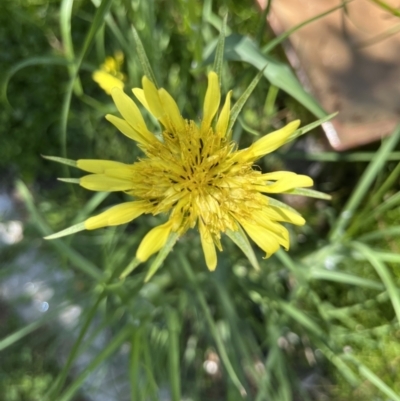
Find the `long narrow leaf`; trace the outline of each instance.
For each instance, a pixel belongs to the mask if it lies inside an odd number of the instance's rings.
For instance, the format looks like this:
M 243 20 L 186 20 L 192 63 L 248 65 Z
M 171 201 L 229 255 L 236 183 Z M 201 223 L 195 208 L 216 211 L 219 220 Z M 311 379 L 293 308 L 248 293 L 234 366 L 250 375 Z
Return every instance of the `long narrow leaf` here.
M 359 242 L 352 242 L 351 245 L 352 247 L 366 257 L 366 258 L 371 264 L 381 279 L 387 290 L 394 310 L 397 317 L 398 322 L 400 323 L 400 289 L 396 285 L 391 273 L 386 265 L 383 261 L 376 257 L 374 253 L 370 248 L 363 244 Z
M 257 258 L 251 245 L 246 235 L 240 227 L 238 231 L 229 231 L 231 230 L 226 231 L 226 235 L 239 247 L 246 256 L 253 267 L 257 270 L 261 269 L 260 268 Z
M 155 86 L 158 87 L 158 86 L 155 75 L 152 69 L 142 42 L 135 28 L 132 25 L 132 28 L 133 36 L 136 47 L 138 58 L 143 69 L 144 73 L 149 80 L 152 81 Z
M 97 280 L 101 280 L 103 276 L 103 272 L 89 260 L 85 258 L 65 243 L 60 240 L 51 242 L 51 244 L 70 260 L 76 268 L 78 268 L 84 273 Z M 17 181 L 16 185 L 19 192 L 39 231 L 44 235 L 49 235 L 52 231 L 35 207 L 32 197 L 28 189 L 22 181 Z
M 227 20 L 227 15 L 225 15 L 221 28 L 218 40 L 216 49 L 214 62 L 213 69 L 217 74 L 220 78 L 222 75 L 222 69 L 224 52 L 225 36 Z
M 382 169 L 387 159 L 387 157 L 397 144 L 400 138 L 400 124 L 392 134 L 382 145 L 373 160 L 368 166 L 351 196 L 344 207 L 342 212 L 336 221 L 330 232 L 329 237 L 332 241 L 337 241 L 342 237 L 351 219 L 367 193 L 378 174 Z
M 357 358 L 350 354 L 347 354 L 345 358 L 349 360 L 355 364 L 361 376 L 362 376 L 366 379 L 377 388 L 384 394 L 392 401 L 400 401 L 400 395 L 398 394 L 391 388 L 379 377 L 374 373 L 366 366 L 357 359 Z

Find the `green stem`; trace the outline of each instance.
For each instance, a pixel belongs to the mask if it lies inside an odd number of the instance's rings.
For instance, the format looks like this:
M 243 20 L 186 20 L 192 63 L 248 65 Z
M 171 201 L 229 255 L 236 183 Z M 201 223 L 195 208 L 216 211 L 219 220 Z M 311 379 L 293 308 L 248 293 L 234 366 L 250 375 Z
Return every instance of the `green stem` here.
M 202 292 L 197 285 L 195 276 L 189 263 L 185 256 L 181 253 L 179 253 L 178 256 L 180 260 L 183 270 L 192 286 L 198 298 L 200 305 L 210 329 L 212 335 L 216 343 L 219 354 L 224 365 L 230 378 L 235 386 L 243 397 L 246 396 L 247 393 L 244 387 L 241 383 L 229 359 L 227 351 L 220 334 L 213 319 L 205 298 Z

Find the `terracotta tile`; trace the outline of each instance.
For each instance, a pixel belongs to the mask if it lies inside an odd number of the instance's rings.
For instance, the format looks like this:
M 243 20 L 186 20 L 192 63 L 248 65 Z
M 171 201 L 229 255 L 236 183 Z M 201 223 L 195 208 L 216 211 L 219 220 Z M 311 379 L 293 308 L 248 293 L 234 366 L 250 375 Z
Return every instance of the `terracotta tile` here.
M 338 117 L 324 127 L 328 140 L 334 149 L 343 150 L 371 142 L 389 134 L 400 120 L 400 19 L 385 11 L 370 0 L 354 0 L 346 5 L 346 10 L 341 8 L 293 33 L 285 44 L 285 49 L 289 60 L 295 69 L 303 85 L 312 92 L 328 112 L 340 111 Z M 341 4 L 341 0 L 273 0 L 269 20 L 272 29 L 279 34 L 310 18 Z M 386 0 L 386 3 L 400 10 L 400 0 Z M 265 6 L 264 0 L 259 0 L 260 6 Z M 392 35 L 386 35 L 391 30 Z

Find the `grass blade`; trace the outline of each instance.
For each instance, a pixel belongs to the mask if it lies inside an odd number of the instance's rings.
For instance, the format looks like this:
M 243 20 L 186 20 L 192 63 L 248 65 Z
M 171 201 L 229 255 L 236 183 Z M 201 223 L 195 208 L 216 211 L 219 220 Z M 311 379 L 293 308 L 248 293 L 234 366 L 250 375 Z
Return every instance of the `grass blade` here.
M 158 88 L 158 86 L 155 75 L 153 71 L 147 56 L 142 42 L 135 28 L 132 26 L 133 35 L 138 57 L 144 73 L 149 80 L 153 82 L 156 87 Z
M 103 276 L 103 272 L 89 260 L 85 258 L 65 243 L 59 240 L 51 243 L 60 253 L 64 255 L 73 263 L 75 267 L 80 269 L 84 273 L 89 276 L 98 281 L 102 280 Z M 51 230 L 37 210 L 34 204 L 33 199 L 28 189 L 22 181 L 17 181 L 16 185 L 17 189 L 25 203 L 25 204 L 39 231 L 44 235 L 50 235 Z
M 388 293 L 397 318 L 398 322 L 400 322 L 400 292 L 391 273 L 384 262 L 380 258 L 376 257 L 374 251 L 365 245 L 359 242 L 352 242 L 351 244 L 352 248 L 356 250 L 362 254 L 370 263 L 374 268 L 385 286 Z
M 366 366 L 360 362 L 357 358 L 350 354 L 345 354 L 345 358 L 351 361 L 356 366 L 358 370 L 360 375 L 366 379 L 376 387 L 392 401 L 400 401 L 400 396 L 393 391 L 395 390 L 392 389 L 385 383 Z
M 400 138 L 400 126 L 398 126 L 389 138 L 382 144 L 375 157 L 368 166 L 351 196 L 344 207 L 342 212 L 335 222 L 335 223 L 330 232 L 329 237 L 331 241 L 337 241 L 341 239 L 350 221 L 350 219 L 354 214 L 364 198 L 378 174 L 380 172 L 387 160 L 387 157 L 397 144 Z
M 223 21 L 220 32 L 215 53 L 214 65 L 213 66 L 213 71 L 216 72 L 219 77 L 222 77 L 222 69 L 224 52 L 225 36 L 227 20 L 227 13 L 223 19 Z

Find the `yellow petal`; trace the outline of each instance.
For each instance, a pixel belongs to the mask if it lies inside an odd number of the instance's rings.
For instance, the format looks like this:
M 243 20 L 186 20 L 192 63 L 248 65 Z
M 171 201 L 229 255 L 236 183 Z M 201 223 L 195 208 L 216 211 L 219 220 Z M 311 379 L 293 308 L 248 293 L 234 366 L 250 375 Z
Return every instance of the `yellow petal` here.
M 260 248 L 266 252 L 266 258 L 270 257 L 274 253 L 280 248 L 279 242 L 275 235 L 265 228 L 257 224 L 253 224 L 243 220 L 240 223 L 244 229 L 251 238 Z
M 178 107 L 175 101 L 169 93 L 165 89 L 161 88 L 158 92 L 159 92 L 159 96 L 164 110 L 166 112 L 167 118 L 169 118 L 170 122 L 175 129 L 176 130 L 182 132 L 185 130 L 185 122 L 181 115 Z
M 130 97 L 125 94 L 122 90 L 118 88 L 114 88 L 111 93 L 113 99 L 116 106 L 118 110 L 122 116 L 130 126 L 134 128 L 135 131 L 140 133 L 143 137 L 150 141 L 154 138 L 148 129 L 145 122 L 139 109 Z
M 151 113 L 151 111 L 147 102 L 146 99 L 143 89 L 139 88 L 133 88 L 132 91 L 136 97 L 140 102 L 146 109 L 148 111 Z
M 85 188 L 94 191 L 104 191 L 108 192 L 119 191 L 123 191 L 132 189 L 132 184 L 129 180 L 125 180 L 114 178 L 109 177 L 104 174 L 94 174 L 85 176 L 80 179 L 80 185 Z
M 121 80 L 110 74 L 104 71 L 98 70 L 93 73 L 92 77 L 93 79 L 106 93 L 110 95 L 113 88 L 116 87 L 122 89 L 123 89 L 124 85 L 124 84 Z
M 96 216 L 87 219 L 84 223 L 86 230 L 92 230 L 103 227 L 119 225 L 127 223 L 133 220 L 139 216 L 144 212 L 146 208 L 144 203 L 140 201 L 134 201 L 125 203 L 115 206 L 100 214 Z
M 216 132 L 217 132 L 223 137 L 227 135 L 226 129 L 227 129 L 229 123 L 230 113 L 230 100 L 232 92 L 233 91 L 229 91 L 226 97 L 226 99 L 223 107 L 219 116 L 218 121 L 216 125 Z
M 210 271 L 214 271 L 217 265 L 217 257 L 216 252 L 215 245 L 210 233 L 206 228 L 202 220 L 199 220 L 199 228 L 202 247 L 206 262 L 207 266 Z
M 249 159 L 254 158 L 258 158 L 272 152 L 284 144 L 289 136 L 298 128 L 300 124 L 300 120 L 296 120 L 283 127 L 283 128 L 271 133 L 264 136 L 251 145 L 248 149 L 248 153 Z
M 282 179 L 289 177 L 292 177 L 297 175 L 296 173 L 285 171 L 274 171 L 276 172 L 266 173 L 261 175 L 260 178 L 261 181 L 274 181 Z
M 203 111 L 203 117 L 201 129 L 204 131 L 209 129 L 211 125 L 212 120 L 216 113 L 219 107 L 220 101 L 220 91 L 218 79 L 218 75 L 213 71 L 208 74 L 208 85 L 205 97 Z
M 313 181 L 310 177 L 303 175 L 296 175 L 294 176 L 289 176 L 285 178 L 279 180 L 272 184 L 268 185 L 260 186 L 256 186 L 259 191 L 267 193 L 280 193 L 288 191 L 295 188 L 308 187 L 313 185 Z
M 135 173 L 131 166 L 127 165 L 126 166 L 122 166 L 114 168 L 105 169 L 104 174 L 108 177 L 116 178 L 122 180 L 130 181 Z
M 282 239 L 288 242 L 289 240 L 289 235 L 288 231 L 285 227 L 278 223 L 271 220 L 271 217 L 264 211 L 266 210 L 261 210 L 263 211 L 253 213 L 252 218 L 254 221 L 260 224 L 265 228 L 273 232 L 278 235 Z
M 144 139 L 140 132 L 137 131 L 133 128 L 124 120 L 115 116 L 108 114 L 107 116 L 106 114 L 106 119 L 110 122 L 122 133 L 131 139 L 132 139 L 144 145 L 148 145 L 148 141 Z
M 263 210 L 264 214 L 265 212 L 272 220 L 277 221 L 287 222 L 296 225 L 301 226 L 305 224 L 305 220 L 301 215 L 290 210 L 274 206 L 269 206 Z
M 82 170 L 93 173 L 97 173 L 99 174 L 104 173 L 106 169 L 122 167 L 127 166 L 126 164 L 119 162 L 112 161 L 108 160 L 99 160 L 83 159 L 79 159 L 81 160 L 77 160 L 77 167 L 81 169 Z
M 141 262 L 145 261 L 151 256 L 155 253 L 159 251 L 166 243 L 172 228 L 172 220 L 154 228 L 148 232 L 141 242 L 137 251 L 136 256 Z
M 163 108 L 160 97 L 159 98 L 159 93 L 155 85 L 145 76 L 144 76 L 142 80 L 143 88 L 146 101 L 148 105 L 150 111 L 152 115 L 158 119 L 163 125 L 165 127 L 170 130 L 172 128 L 165 117 L 165 111 Z

